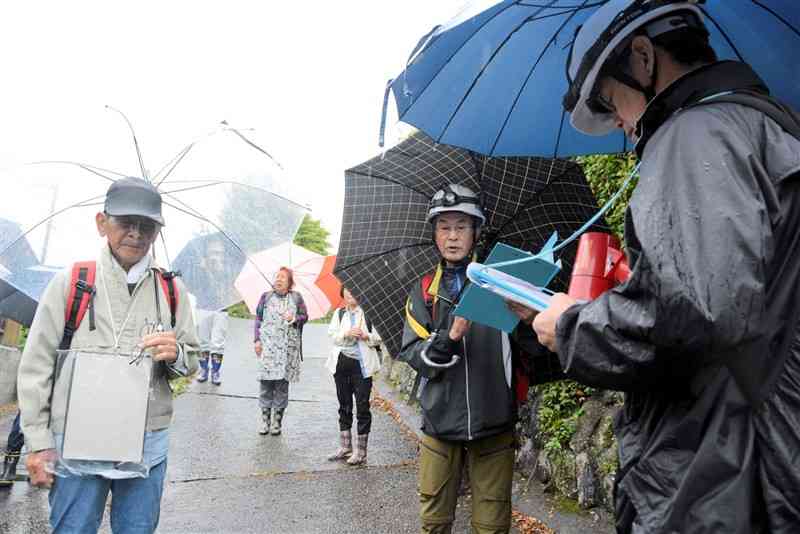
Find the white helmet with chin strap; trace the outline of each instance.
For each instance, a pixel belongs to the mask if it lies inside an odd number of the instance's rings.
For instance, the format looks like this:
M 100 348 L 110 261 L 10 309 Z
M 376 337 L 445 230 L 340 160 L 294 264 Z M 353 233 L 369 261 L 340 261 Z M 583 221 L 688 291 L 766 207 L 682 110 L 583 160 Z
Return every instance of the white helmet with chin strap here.
M 427 215 L 427 222 L 432 223 L 439 214 L 446 212 L 460 212 L 471 216 L 477 220 L 477 229 L 484 224 L 486 220 L 480 205 L 480 201 L 477 195 L 469 188 L 465 186 L 457 184 L 449 184 L 436 192 L 431 199 Z
M 702 12 L 697 6 L 697 0 L 611 0 L 598 9 L 578 30 L 567 63 L 568 90 L 563 99 L 563 107 L 571 113 L 571 123 L 576 129 L 591 135 L 604 135 L 615 129 L 614 116 L 598 101 L 595 87 L 604 65 L 608 74 L 622 83 L 642 92 L 649 101 L 654 95 L 652 87 L 646 88 L 619 67 L 620 59 L 626 57 L 632 39 L 640 29 L 651 39 L 674 30 L 690 27 L 704 31 Z

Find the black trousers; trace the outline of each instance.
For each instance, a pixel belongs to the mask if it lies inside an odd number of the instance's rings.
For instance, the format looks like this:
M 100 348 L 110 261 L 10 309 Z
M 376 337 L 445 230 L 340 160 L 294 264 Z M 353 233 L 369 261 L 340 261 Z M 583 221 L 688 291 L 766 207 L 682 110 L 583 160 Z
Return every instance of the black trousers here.
M 353 419 L 353 397 L 355 396 L 357 416 L 357 433 L 361 435 L 370 433 L 372 419 L 369 402 L 372 388 L 372 378 L 363 378 L 359 361 L 355 359 L 339 354 L 336 370 L 334 377 L 339 405 L 339 427 L 341 431 L 351 430 Z

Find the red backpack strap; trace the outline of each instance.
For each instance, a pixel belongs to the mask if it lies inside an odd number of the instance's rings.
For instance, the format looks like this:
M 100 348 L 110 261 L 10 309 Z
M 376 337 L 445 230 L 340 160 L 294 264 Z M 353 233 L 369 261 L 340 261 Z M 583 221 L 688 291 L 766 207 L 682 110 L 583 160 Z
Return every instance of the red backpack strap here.
M 421 278 L 421 284 L 422 296 L 427 306 L 433 301 L 433 296 L 429 293 L 429 289 L 432 283 L 435 273 L 430 271 Z
M 431 319 L 435 324 L 435 312 L 434 297 L 429 293 L 429 289 L 435 277 L 436 272 L 430 272 L 422 276 L 420 281 L 421 285 L 422 296 L 426 307 L 428 307 L 431 315 Z
M 174 328 L 176 324 L 176 315 L 179 302 L 179 295 L 175 281 L 175 278 L 180 274 L 173 271 L 164 271 L 160 269 L 157 270 L 163 291 L 167 298 L 169 305 L 171 316 L 171 327 Z
M 67 350 L 71 345 L 72 339 L 83 319 L 88 308 L 90 315 L 90 330 L 95 330 L 94 309 L 94 297 L 96 293 L 95 283 L 96 273 L 96 262 L 92 261 L 78 262 L 73 265 L 71 273 L 70 290 L 66 303 L 65 316 L 65 325 L 59 350 Z

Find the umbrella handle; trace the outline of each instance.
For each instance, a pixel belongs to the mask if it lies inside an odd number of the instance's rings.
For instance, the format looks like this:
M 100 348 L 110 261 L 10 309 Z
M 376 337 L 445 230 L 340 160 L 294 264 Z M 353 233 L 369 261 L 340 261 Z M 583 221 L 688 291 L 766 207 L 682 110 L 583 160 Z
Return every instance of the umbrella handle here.
M 435 331 L 428 339 L 424 348 L 420 353 L 421 358 L 425 364 L 431 367 L 439 369 L 448 368 L 455 366 L 460 360 L 460 356 L 455 354 L 451 356 L 451 360 L 446 363 L 438 363 L 433 361 L 429 359 L 427 355 L 427 351 L 437 336 Z

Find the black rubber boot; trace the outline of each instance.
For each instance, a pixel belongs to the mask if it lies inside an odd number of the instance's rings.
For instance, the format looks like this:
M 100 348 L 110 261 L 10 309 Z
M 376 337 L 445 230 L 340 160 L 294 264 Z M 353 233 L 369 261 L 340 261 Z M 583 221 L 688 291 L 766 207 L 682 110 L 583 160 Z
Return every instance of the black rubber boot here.
M 10 488 L 16 478 L 16 473 L 19 456 L 19 452 L 7 452 L 5 455 L 2 476 L 0 476 L 0 488 Z

